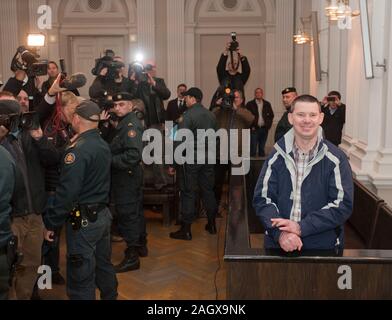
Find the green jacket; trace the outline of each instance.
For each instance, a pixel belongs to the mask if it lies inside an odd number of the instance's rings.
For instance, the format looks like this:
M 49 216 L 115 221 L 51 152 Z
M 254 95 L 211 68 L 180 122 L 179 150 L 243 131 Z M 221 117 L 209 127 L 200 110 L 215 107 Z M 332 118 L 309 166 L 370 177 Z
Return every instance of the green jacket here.
M 110 150 L 106 142 L 101 138 L 98 130 L 93 129 L 82 133 L 76 141 L 65 151 L 59 185 L 56 190 L 56 194 L 53 207 L 49 209 L 44 218 L 45 225 L 48 230 L 54 230 L 64 224 L 70 213 L 76 205 L 103 204 L 109 204 L 111 155 Z
M 12 211 L 11 205 L 11 201 L 14 190 L 15 180 L 15 174 L 16 170 L 14 162 L 10 154 L 0 145 L 0 208 L 0 249 L 6 246 L 7 242 L 12 235 L 11 226 L 10 215 Z
M 123 204 L 136 201 L 137 192 L 136 191 L 142 187 L 143 179 L 143 174 L 141 164 L 142 160 L 143 144 L 142 140 L 143 132 L 143 126 L 141 122 L 137 117 L 135 113 L 131 112 L 122 119 L 116 128 L 115 135 L 110 145 L 110 149 L 112 154 L 112 200 L 117 204 Z
M 214 131 L 218 130 L 216 118 L 214 114 L 199 103 L 197 103 L 191 107 L 187 109 L 187 110 L 180 119 L 178 129 L 189 129 L 193 133 L 194 141 L 194 155 L 195 163 L 198 152 L 202 151 L 202 146 L 205 145 L 205 155 L 207 156 L 207 150 L 208 144 L 205 139 L 197 139 L 197 129 L 206 130 L 212 129 Z M 208 150 L 209 151 L 213 150 Z
M 279 141 L 292 127 L 292 126 L 289 122 L 288 117 L 289 111 L 286 111 L 283 115 L 277 126 L 275 134 L 275 142 Z

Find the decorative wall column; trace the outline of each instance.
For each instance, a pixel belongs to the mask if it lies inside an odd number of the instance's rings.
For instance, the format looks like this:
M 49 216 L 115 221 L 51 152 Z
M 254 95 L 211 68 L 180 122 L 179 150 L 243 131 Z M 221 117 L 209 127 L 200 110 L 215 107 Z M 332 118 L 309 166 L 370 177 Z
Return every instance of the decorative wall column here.
M 267 34 L 266 38 L 267 44 L 267 53 L 266 74 L 267 76 L 266 91 L 268 91 L 268 96 L 272 103 L 276 108 L 275 121 L 278 122 L 285 110 L 284 111 L 281 101 L 281 91 L 286 87 L 294 85 L 293 66 L 294 42 L 293 44 L 294 26 L 294 1 L 280 0 L 276 0 L 276 23 L 275 34 L 272 29 L 267 30 Z
M 155 60 L 155 7 L 154 0 L 137 0 L 137 23 L 138 41 L 138 45 L 139 49 L 143 51 L 146 60 Z
M 19 45 L 18 40 L 18 29 L 17 10 L 17 6 L 16 1 L 12 0 L 1 0 L 0 21 L 0 30 L 1 56 L 1 68 L 0 72 L 1 76 L 0 78 L 5 84 L 9 77 L 13 76 L 12 72 L 10 68 L 11 61 L 15 53 L 16 49 Z
M 167 69 L 168 75 L 167 80 L 167 84 L 172 93 L 172 97 L 176 97 L 176 93 L 175 89 L 178 84 L 185 82 L 185 31 L 185 0 L 169 0 L 167 3 L 167 34 L 168 62 Z

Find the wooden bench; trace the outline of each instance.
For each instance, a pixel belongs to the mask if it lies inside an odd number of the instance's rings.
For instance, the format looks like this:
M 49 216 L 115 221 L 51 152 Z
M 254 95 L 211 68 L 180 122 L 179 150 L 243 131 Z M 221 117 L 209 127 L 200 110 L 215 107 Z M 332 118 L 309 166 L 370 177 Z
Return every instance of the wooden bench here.
M 375 230 L 376 223 L 378 212 L 381 206 L 385 202 L 373 193 L 362 184 L 358 180 L 354 179 L 354 201 L 353 212 L 348 222 L 357 233 L 365 245 L 366 248 L 370 248 L 370 243 Z
M 152 166 L 144 166 L 143 202 L 144 205 L 156 205 L 162 207 L 163 223 L 165 226 L 169 226 L 173 218 L 177 216 L 178 190 L 177 191 L 176 181 L 175 177 L 171 177 L 165 171 L 165 177 L 166 185 L 158 189 L 156 185 L 156 180 L 154 174 Z
M 370 246 L 372 249 L 383 250 L 392 249 L 392 209 L 385 204 L 383 204 L 379 209 L 378 214 L 377 221 L 376 221 L 374 233 L 371 240 Z
M 300 253 L 287 254 L 280 250 L 265 250 L 260 247 L 256 248 L 251 245 L 251 236 L 249 222 L 248 204 L 249 192 L 253 194 L 253 190 L 248 190 L 245 177 L 233 176 L 230 182 L 230 208 L 228 216 L 226 230 L 225 253 L 224 257 L 227 273 L 227 299 L 231 300 L 248 299 L 377 299 L 392 299 L 391 283 L 392 279 L 392 250 L 355 250 L 347 249 L 342 252 L 312 251 L 304 251 Z M 386 225 L 392 218 L 390 210 L 386 216 L 383 212 L 384 208 L 379 211 L 379 219 L 377 219 L 377 211 L 369 214 L 377 220 L 369 219 L 366 215 L 366 207 L 364 212 L 356 212 L 370 223 L 376 223 L 371 229 L 365 229 L 361 223 L 356 227 L 365 235 L 371 235 L 374 226 L 375 235 L 371 244 L 376 246 L 377 242 L 387 243 L 382 239 L 378 240 L 378 235 L 389 238 L 392 229 L 387 226 L 385 230 L 379 228 L 379 224 Z M 352 275 L 352 290 L 340 290 L 338 283 L 341 275 L 339 270 L 342 266 L 349 267 Z M 357 199 L 357 204 L 363 200 Z M 357 222 L 355 215 L 353 222 Z

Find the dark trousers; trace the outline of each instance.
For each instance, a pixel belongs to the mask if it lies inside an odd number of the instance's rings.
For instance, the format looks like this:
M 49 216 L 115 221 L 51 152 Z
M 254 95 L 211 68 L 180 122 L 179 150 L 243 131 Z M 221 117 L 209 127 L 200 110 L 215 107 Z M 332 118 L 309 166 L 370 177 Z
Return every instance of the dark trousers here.
M 99 213 L 97 221 L 93 223 L 89 222 L 87 227 L 83 227 L 78 231 L 73 230 L 70 223 L 66 224 L 67 246 L 67 294 L 71 300 L 96 300 L 96 286 L 100 291 L 101 300 L 115 300 L 117 297 L 117 288 L 118 284 L 114 268 L 111 262 L 111 246 L 110 231 L 112 218 L 109 209 L 106 208 Z
M 147 241 L 146 224 L 144 215 L 143 202 L 143 194 L 141 189 L 139 189 L 135 198 L 136 201 L 126 204 L 117 204 L 115 205 L 117 220 L 117 227 L 120 235 L 126 242 L 128 247 L 132 247 L 141 246 L 145 245 Z
M 117 228 L 119 234 L 125 241 L 128 247 L 142 246 L 147 243 L 146 223 L 145 221 L 143 203 L 143 172 L 141 167 L 137 167 L 132 172 L 131 178 L 121 179 L 121 177 L 117 175 L 112 181 L 112 200 L 114 204 L 116 216 Z M 130 174 L 127 172 L 122 173 L 125 175 Z
M 60 248 L 60 244 L 61 228 L 57 229 L 59 230 L 55 230 L 55 233 L 54 242 L 49 242 L 45 240 L 43 241 L 42 250 L 42 256 L 43 264 L 51 267 L 52 273 L 53 274 L 58 273 L 60 270 L 59 266 Z M 55 197 L 54 195 L 49 195 L 48 197 L 47 204 L 47 208 L 49 208 L 53 206 L 53 202 Z
M 216 200 L 217 205 L 219 205 L 221 200 L 223 187 L 226 179 L 227 173 L 229 173 L 229 178 L 231 171 L 230 173 L 231 165 L 229 164 L 221 164 L 217 163 L 215 166 L 215 188 L 214 188 Z
M 10 269 L 8 263 L 6 254 L 0 254 L 0 300 L 8 300 L 9 290 L 9 280 L 10 272 L 9 274 Z
M 265 155 L 265 146 L 268 136 L 268 131 L 265 127 L 261 127 L 251 131 L 251 157 L 259 156 L 260 157 L 264 157 Z
M 217 213 L 217 206 L 214 191 L 214 177 L 215 179 L 214 165 L 207 165 L 209 164 L 201 165 L 195 164 L 193 165 L 187 165 L 183 166 L 184 170 L 184 179 L 182 179 L 180 188 L 181 192 L 182 217 L 182 221 L 187 224 L 191 224 L 194 220 L 196 215 L 196 198 L 197 186 L 199 188 L 203 202 L 207 212 L 207 217 L 210 219 L 215 218 Z

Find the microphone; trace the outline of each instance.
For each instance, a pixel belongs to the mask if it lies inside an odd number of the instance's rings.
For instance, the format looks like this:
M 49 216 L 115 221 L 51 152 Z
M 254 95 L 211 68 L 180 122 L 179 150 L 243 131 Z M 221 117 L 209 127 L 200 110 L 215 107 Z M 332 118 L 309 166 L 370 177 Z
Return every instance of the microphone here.
M 82 87 L 87 84 L 87 79 L 85 75 L 86 74 L 80 73 L 75 73 L 77 74 L 73 74 L 69 79 L 65 79 L 61 84 L 60 87 L 65 88 L 68 90 L 74 90 Z
M 60 67 L 61 73 L 65 75 L 66 76 L 67 74 L 65 62 L 65 59 L 61 59 L 59 60 L 60 64 Z

